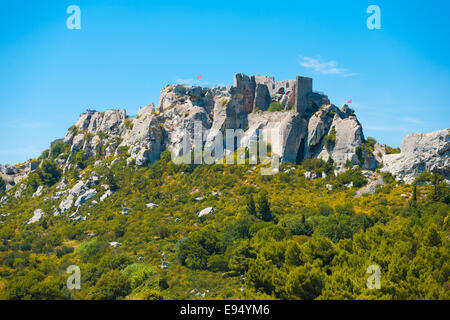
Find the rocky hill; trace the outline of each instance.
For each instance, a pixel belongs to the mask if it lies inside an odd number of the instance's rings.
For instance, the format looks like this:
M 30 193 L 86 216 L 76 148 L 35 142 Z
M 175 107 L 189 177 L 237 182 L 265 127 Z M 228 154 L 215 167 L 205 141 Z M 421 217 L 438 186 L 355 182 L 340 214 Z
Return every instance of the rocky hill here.
M 37 158 L 21 164 L 0 166 L 0 299 L 190 299 L 396 299 L 449 299 L 448 267 L 450 241 L 450 186 L 443 181 L 449 178 L 449 129 L 426 134 L 407 134 L 399 150 L 378 143 L 365 135 L 354 111 L 345 105 L 338 109 L 325 95 L 312 92 L 312 80 L 307 78 L 275 82 L 273 78 L 237 74 L 233 86 L 208 88 L 180 85 L 164 86 L 158 108 L 150 105 L 141 109 L 136 117 L 127 116 L 125 110 L 89 111 L 82 114 L 63 139 L 55 141 Z M 238 149 L 230 158 L 239 160 L 239 151 L 245 151 L 246 162 L 235 165 L 220 163 L 175 164 L 176 159 L 191 148 L 200 145 L 202 152 L 218 145 L 230 152 L 227 139 Z M 267 138 L 272 158 L 279 156 L 281 162 L 275 170 L 262 161 L 252 164 L 251 151 L 264 128 L 280 133 L 278 144 Z M 380 290 L 367 287 L 368 269 L 379 266 L 382 277 Z M 80 270 L 80 288 L 70 286 L 71 272 Z M 217 161 L 228 155 L 214 152 Z M 263 175 L 262 169 L 269 169 L 271 174 Z
M 391 172 L 398 178 L 410 182 L 419 174 L 426 170 L 442 174 L 446 179 L 450 178 L 449 166 L 450 128 L 428 134 L 413 134 L 405 137 L 400 154 L 388 154 L 386 147 L 378 144 L 367 146 L 362 127 L 353 110 L 346 105 L 339 108 L 331 104 L 327 96 L 313 91 L 312 78 L 298 77 L 294 80 L 276 82 L 273 77 L 251 76 L 236 73 L 233 86 L 223 86 L 208 88 L 184 85 L 168 85 L 162 88 L 159 104 L 156 109 L 153 104 L 140 109 L 137 117 L 128 117 L 125 110 L 109 110 L 102 112 L 89 110 L 82 114 L 62 140 L 70 152 L 56 156 L 56 161 L 64 171 L 71 168 L 75 156 L 82 151 L 84 157 L 93 157 L 114 160 L 120 151 L 126 151 L 128 163 L 134 163 L 138 166 L 145 166 L 158 160 L 162 151 L 167 149 L 179 157 L 183 151 L 183 138 L 187 137 L 188 148 L 194 148 L 195 127 L 200 126 L 202 147 L 206 148 L 219 138 L 226 135 L 227 130 L 241 130 L 242 135 L 235 148 L 249 148 L 260 130 L 270 129 L 280 133 L 280 143 L 271 145 L 273 154 L 279 155 L 281 162 L 299 163 L 308 158 L 332 159 L 338 172 L 344 171 L 346 166 L 355 165 L 371 170 L 384 166 L 383 171 Z M 8 165 L 0 166 L 1 175 L 8 191 L 39 166 L 38 160 L 29 160 L 23 164 L 14 166 Z

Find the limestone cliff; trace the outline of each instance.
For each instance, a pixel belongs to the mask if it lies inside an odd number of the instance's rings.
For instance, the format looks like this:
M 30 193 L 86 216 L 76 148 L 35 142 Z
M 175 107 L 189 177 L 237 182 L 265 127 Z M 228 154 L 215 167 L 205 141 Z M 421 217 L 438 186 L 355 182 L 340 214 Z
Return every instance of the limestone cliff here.
M 339 108 L 331 104 L 327 96 L 313 91 L 312 79 L 298 76 L 295 80 L 275 81 L 274 77 L 235 75 L 232 86 L 203 87 L 184 85 L 168 85 L 162 88 L 158 108 L 152 104 L 139 110 L 137 117 L 129 117 L 124 110 L 109 110 L 102 112 L 89 110 L 82 114 L 63 140 L 70 148 L 69 158 L 56 158 L 57 162 L 65 169 L 71 166 L 71 158 L 82 149 L 87 156 L 115 157 L 122 146 L 129 150 L 128 163 L 134 162 L 140 167 L 158 160 L 162 151 L 166 149 L 177 155 L 181 155 L 183 138 L 187 135 L 189 144 L 193 146 L 195 126 L 200 126 L 202 134 L 201 143 L 203 148 L 210 146 L 219 135 L 226 135 L 226 129 L 242 130 L 243 134 L 237 147 L 249 148 L 258 130 L 273 129 L 280 133 L 280 143 L 272 146 L 272 153 L 279 155 L 282 162 L 299 163 L 307 158 L 321 158 L 326 161 L 331 157 L 338 171 L 345 170 L 346 164 L 359 165 L 366 169 L 374 169 L 384 163 L 385 169 L 408 181 L 425 169 L 441 173 L 449 178 L 449 129 L 431 134 L 409 134 L 402 143 L 402 154 L 386 156 L 379 144 L 374 155 L 365 151 L 358 155 L 358 151 L 365 140 L 362 127 L 352 109 L 345 105 Z M 0 166 L 0 172 L 9 189 L 38 166 L 35 160 L 19 166 Z M 272 102 L 278 106 L 277 112 L 270 108 Z
M 450 179 L 450 128 L 430 133 L 415 133 L 406 135 L 401 144 L 401 154 L 384 155 L 382 159 L 384 167 L 380 170 L 390 172 L 396 176 L 402 178 L 406 183 L 411 183 L 418 174 L 427 171 L 440 174 L 448 180 Z

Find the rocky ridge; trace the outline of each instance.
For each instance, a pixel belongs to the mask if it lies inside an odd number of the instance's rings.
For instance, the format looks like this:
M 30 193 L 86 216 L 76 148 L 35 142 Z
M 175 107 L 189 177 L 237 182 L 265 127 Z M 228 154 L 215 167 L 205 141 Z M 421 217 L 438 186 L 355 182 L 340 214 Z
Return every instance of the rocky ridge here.
M 383 169 L 408 182 L 423 171 L 439 172 L 449 179 L 449 129 L 427 134 L 413 134 L 405 137 L 400 154 L 389 155 L 383 146 L 376 144 L 374 153 L 360 149 L 365 140 L 362 127 L 353 110 L 346 105 L 339 108 L 331 104 L 327 96 L 313 91 L 312 79 L 304 77 L 276 82 L 273 77 L 251 76 L 235 74 L 233 86 L 202 87 L 185 85 L 168 85 L 162 88 L 160 100 L 157 108 L 152 104 L 140 109 L 136 117 L 128 117 L 125 110 L 109 110 L 102 112 L 87 110 L 69 130 L 62 141 L 70 147 L 69 157 L 56 158 L 57 162 L 65 171 L 74 165 L 70 162 L 79 150 L 87 156 L 100 156 L 106 159 L 114 159 L 121 150 L 127 150 L 127 164 L 134 163 L 138 166 L 144 166 L 159 159 L 161 152 L 166 149 L 177 155 L 181 155 L 183 138 L 187 132 L 190 138 L 189 143 L 193 146 L 194 126 L 200 124 L 203 134 L 203 144 L 205 148 L 214 141 L 219 133 L 224 134 L 227 129 L 242 130 L 241 147 L 249 147 L 259 129 L 275 129 L 282 133 L 281 143 L 272 146 L 272 152 L 279 155 L 281 162 L 299 163 L 306 158 L 320 158 L 326 161 L 331 158 L 336 165 L 337 171 L 344 171 L 347 164 L 358 165 L 365 169 L 373 169 L 384 165 Z M 0 172 L 8 191 L 39 166 L 37 160 L 30 160 L 23 164 L 14 166 L 0 165 Z M 273 102 L 283 107 L 278 111 L 269 110 Z M 15 196 L 21 196 L 19 188 Z M 59 208 L 64 211 L 65 205 Z

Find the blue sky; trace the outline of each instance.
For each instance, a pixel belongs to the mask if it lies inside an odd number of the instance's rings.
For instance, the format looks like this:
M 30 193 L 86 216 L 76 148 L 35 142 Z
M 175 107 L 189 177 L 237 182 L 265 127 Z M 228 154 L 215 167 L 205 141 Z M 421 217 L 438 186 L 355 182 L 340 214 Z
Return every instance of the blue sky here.
M 450 27 L 448 21 L 450 1 L 350 1 L 186 1 L 96 1 L 0 0 L 0 163 L 17 163 L 39 155 L 54 139 L 61 138 L 85 109 L 124 108 L 133 116 L 140 106 L 158 102 L 161 87 L 169 83 L 186 82 L 202 85 L 232 84 L 233 73 L 270 75 L 279 80 L 294 78 L 297 74 L 314 78 L 314 89 L 328 94 L 332 102 L 339 106 L 350 98 L 367 136 L 372 136 L 383 143 L 398 147 L 405 133 L 428 132 L 449 127 L 450 87 Z M 81 8 L 81 30 L 68 30 L 66 8 L 73 3 Z M 368 30 L 366 8 L 373 3 L 381 8 L 381 30 Z M 201 74 L 202 81 L 195 79 Z

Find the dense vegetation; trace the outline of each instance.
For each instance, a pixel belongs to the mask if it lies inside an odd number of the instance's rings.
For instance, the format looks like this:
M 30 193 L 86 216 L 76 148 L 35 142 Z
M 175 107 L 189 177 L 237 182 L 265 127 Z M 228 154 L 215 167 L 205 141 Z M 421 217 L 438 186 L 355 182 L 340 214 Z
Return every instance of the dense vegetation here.
M 94 170 L 101 178 L 98 190 L 106 183 L 115 191 L 109 199 L 100 203 L 101 192 L 78 211 L 86 220 L 70 222 L 69 216 L 74 210 L 55 217 L 52 213 L 57 202 L 45 198 L 57 191 L 55 183 L 62 175 L 54 165 L 51 149 L 41 168 L 29 179 L 28 184 L 45 185 L 43 196 L 31 198 L 34 187 L 25 191 L 23 198 L 11 200 L 0 209 L 0 214 L 11 213 L 0 218 L 0 298 L 7 299 L 322 299 L 450 299 L 449 188 L 438 175 L 422 174 L 413 186 L 397 182 L 389 175 L 382 176 L 388 184 L 377 188 L 375 193 L 355 198 L 356 190 L 368 182 L 356 166 L 336 178 L 333 173 L 333 163 L 314 159 L 306 159 L 302 165 L 283 164 L 279 173 L 273 176 L 263 176 L 249 165 L 175 165 L 170 160 L 170 155 L 163 153 L 161 160 L 143 169 L 125 165 L 125 157 L 113 165 L 105 162 Z M 64 173 L 72 186 L 78 179 L 91 175 L 94 160 L 83 155 L 73 161 L 79 162 L 79 167 Z M 81 290 L 68 290 L 66 268 L 75 264 L 81 268 Z M 381 268 L 381 290 L 367 289 L 367 267 L 375 264 Z M 38 207 L 47 213 L 40 221 L 29 225 L 24 224 Z M 326 177 L 308 181 L 304 176 L 306 170 L 319 173 L 326 172 Z M 199 210 L 214 206 L 215 213 L 198 218 Z M 124 207 L 130 208 L 128 216 L 121 213 Z M 157 208 L 145 207 L 150 202 L 158 204 Z M 113 240 L 122 244 L 116 247 L 109 245 Z M 352 181 L 354 188 L 345 187 Z

